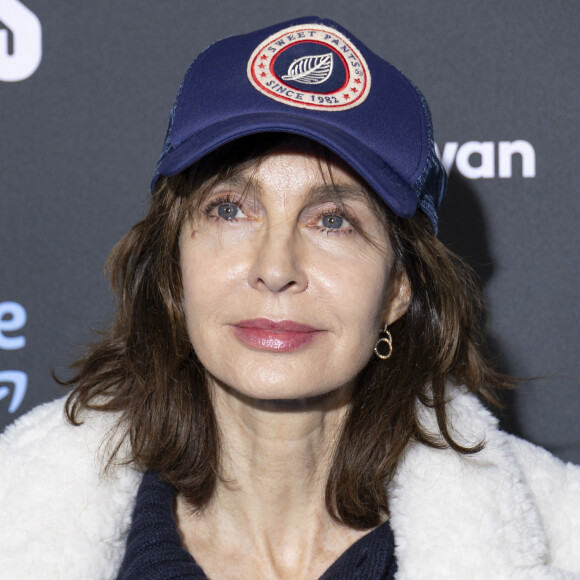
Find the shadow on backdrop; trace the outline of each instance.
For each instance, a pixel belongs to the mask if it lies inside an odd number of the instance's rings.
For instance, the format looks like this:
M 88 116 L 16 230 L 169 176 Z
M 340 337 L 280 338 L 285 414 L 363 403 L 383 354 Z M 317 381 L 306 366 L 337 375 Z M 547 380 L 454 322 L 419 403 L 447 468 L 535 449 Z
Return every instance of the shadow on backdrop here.
M 478 276 L 481 288 L 485 297 L 487 285 L 494 273 L 494 260 L 490 249 L 484 211 L 471 182 L 465 178 L 454 168 L 449 175 L 448 192 L 439 212 L 439 238 L 455 253 L 465 260 Z M 522 436 L 516 410 L 516 391 L 505 391 L 499 394 L 504 409 L 493 409 L 494 413 L 499 419 L 503 429 L 513 434 Z M 498 338 L 487 332 L 485 336 L 484 351 L 495 369 L 508 375 L 513 375 L 513 369 Z M 486 320 L 482 320 L 482 327 L 487 329 Z

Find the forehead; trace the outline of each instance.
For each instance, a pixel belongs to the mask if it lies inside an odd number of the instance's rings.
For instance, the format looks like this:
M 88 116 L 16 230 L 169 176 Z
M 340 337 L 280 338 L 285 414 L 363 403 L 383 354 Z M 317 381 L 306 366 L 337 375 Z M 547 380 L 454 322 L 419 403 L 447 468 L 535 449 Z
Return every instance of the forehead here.
M 328 189 L 347 189 L 358 192 L 361 197 L 366 195 L 367 189 L 363 181 L 344 163 L 335 155 L 325 150 L 321 151 L 310 142 L 303 139 L 284 142 L 266 153 L 250 165 L 242 168 L 230 177 L 241 178 L 254 188 L 267 187 L 280 191 Z

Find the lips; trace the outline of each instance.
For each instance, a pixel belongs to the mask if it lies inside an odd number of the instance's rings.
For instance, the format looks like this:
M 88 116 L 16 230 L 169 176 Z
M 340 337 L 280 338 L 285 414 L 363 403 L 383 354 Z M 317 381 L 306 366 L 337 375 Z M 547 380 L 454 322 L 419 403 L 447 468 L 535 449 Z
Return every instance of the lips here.
M 253 349 L 277 352 L 292 352 L 310 343 L 317 338 L 322 331 L 305 324 L 287 320 L 275 321 L 263 318 L 241 321 L 233 325 L 234 334 L 244 344 Z

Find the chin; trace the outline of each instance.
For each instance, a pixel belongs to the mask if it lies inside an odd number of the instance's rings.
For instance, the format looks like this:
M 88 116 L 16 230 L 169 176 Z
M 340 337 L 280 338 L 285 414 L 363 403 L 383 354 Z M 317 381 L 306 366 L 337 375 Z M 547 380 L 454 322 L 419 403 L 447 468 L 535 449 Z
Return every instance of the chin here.
M 298 410 L 318 405 L 322 401 L 328 402 L 332 400 L 340 401 L 341 404 L 350 399 L 354 381 L 350 381 L 345 384 L 333 385 L 311 385 L 307 388 L 297 388 L 296 385 L 304 385 L 304 382 L 297 381 L 289 384 L 286 376 L 284 380 L 263 382 L 257 381 L 249 385 L 240 384 L 237 380 L 234 384 L 212 377 L 210 383 L 214 383 L 216 389 L 220 389 L 224 394 L 235 397 L 240 400 L 253 406 L 267 407 Z

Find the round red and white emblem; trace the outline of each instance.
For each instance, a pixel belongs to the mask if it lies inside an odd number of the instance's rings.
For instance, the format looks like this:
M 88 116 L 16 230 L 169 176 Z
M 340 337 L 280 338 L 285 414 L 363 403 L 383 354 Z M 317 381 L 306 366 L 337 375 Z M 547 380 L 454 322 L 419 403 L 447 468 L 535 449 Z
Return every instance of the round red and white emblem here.
M 313 24 L 290 27 L 280 31 L 263 41 L 254 51 L 249 60 L 247 70 L 248 77 L 253 86 L 261 93 L 277 101 L 296 107 L 320 110 L 337 111 L 353 108 L 364 102 L 370 90 L 371 80 L 369 69 L 363 57 L 350 40 L 333 28 Z

